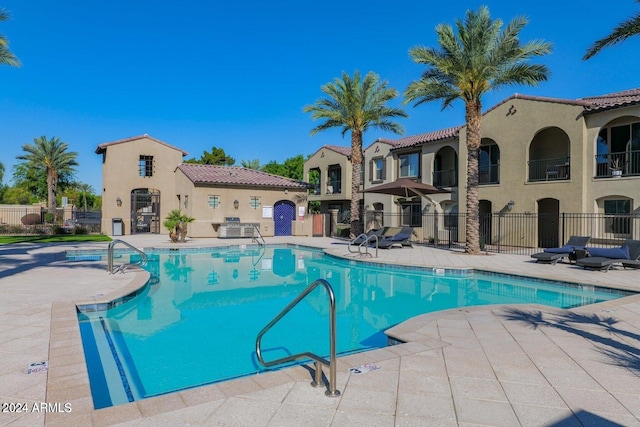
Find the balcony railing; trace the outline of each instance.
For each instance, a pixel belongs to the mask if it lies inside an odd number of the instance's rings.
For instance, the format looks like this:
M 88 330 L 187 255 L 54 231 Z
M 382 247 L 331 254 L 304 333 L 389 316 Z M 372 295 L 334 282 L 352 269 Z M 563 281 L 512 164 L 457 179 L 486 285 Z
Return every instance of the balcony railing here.
M 327 184 L 326 190 L 326 194 L 341 194 L 341 183 L 340 179 L 335 181 L 328 181 Z
M 634 151 L 619 152 L 608 154 L 600 154 L 596 155 L 596 178 L 610 177 L 615 176 L 635 176 L 640 175 L 640 150 L 636 150 Z
M 528 162 L 529 170 L 529 182 L 545 181 L 568 180 L 570 177 L 570 157 L 561 157 L 559 158 L 551 158 L 535 160 L 531 160 Z
M 497 184 L 500 182 L 499 177 L 499 164 L 492 164 L 488 165 L 479 165 L 479 184 Z
M 455 169 L 448 170 L 434 171 L 433 176 L 433 184 L 438 187 L 453 187 L 457 186 L 457 174 Z

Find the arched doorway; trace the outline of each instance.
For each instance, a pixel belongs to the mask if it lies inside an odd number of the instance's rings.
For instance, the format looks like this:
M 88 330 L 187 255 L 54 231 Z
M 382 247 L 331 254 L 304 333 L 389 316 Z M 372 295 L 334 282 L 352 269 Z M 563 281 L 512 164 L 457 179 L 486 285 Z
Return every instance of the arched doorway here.
M 295 219 L 295 205 L 293 202 L 286 200 L 275 202 L 274 207 L 274 236 L 288 236 L 292 235 L 292 223 Z
M 436 153 L 434 160 L 433 185 L 440 187 L 454 187 L 458 185 L 458 163 L 457 154 L 453 148 L 449 146 L 445 146 Z
M 542 248 L 557 247 L 561 246 L 561 243 L 559 239 L 559 200 L 551 198 L 545 198 L 537 201 L 538 211 L 538 246 Z
M 132 190 L 131 195 L 131 215 L 130 219 L 131 223 L 131 234 L 146 233 L 160 234 L 160 191 L 156 189 L 141 188 Z
M 564 180 L 570 178 L 570 141 L 569 137 L 565 131 L 556 127 L 551 127 L 540 131 L 535 136 L 531 142 L 529 147 L 528 176 L 528 182 L 540 181 Z

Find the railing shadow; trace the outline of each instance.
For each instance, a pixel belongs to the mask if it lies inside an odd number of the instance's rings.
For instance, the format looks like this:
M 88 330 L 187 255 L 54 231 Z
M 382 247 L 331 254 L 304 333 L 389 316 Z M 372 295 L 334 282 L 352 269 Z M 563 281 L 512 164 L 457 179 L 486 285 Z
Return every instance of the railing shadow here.
M 640 375 L 640 335 L 636 333 L 616 327 L 620 321 L 611 316 L 601 316 L 597 314 L 582 314 L 574 312 L 557 313 L 551 314 L 535 310 L 525 310 L 511 307 L 505 309 L 505 313 L 499 315 L 505 319 L 525 324 L 533 329 L 537 329 L 542 326 L 562 330 L 575 335 L 580 336 L 598 345 L 594 348 L 609 359 L 609 364 L 627 368 Z M 599 327 L 603 335 L 588 330 Z

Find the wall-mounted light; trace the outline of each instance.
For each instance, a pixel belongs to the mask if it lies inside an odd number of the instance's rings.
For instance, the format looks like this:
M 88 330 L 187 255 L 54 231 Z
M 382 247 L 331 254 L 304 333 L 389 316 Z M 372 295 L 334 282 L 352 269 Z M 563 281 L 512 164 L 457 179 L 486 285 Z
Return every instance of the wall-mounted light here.
M 234 200 L 233 204 L 235 209 L 237 210 L 239 207 L 239 202 L 236 198 L 236 200 Z
M 122 201 L 120 197 L 117 197 L 116 202 L 117 206 L 120 207 L 122 206 Z
M 185 210 L 188 206 L 188 195 L 185 195 L 184 200 L 184 204 Z
M 509 210 L 512 210 L 515 204 L 516 203 L 512 200 L 510 200 L 507 205 Z

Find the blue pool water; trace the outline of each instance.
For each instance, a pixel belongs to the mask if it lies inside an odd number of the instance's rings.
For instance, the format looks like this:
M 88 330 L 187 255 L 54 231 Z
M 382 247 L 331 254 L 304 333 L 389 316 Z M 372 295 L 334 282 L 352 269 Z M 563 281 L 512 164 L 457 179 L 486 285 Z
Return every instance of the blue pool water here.
M 331 257 L 318 250 L 298 247 L 256 247 L 251 246 L 196 251 L 161 251 L 150 254 L 147 267 L 153 278 L 138 294 L 114 302 L 108 310 L 80 309 L 79 320 L 95 407 L 99 408 L 265 371 L 255 358 L 255 339 L 260 330 L 313 281 L 320 278 L 326 279 L 335 289 L 337 312 L 337 352 L 341 354 L 386 346 L 385 329 L 420 314 L 457 307 L 496 304 L 538 303 L 550 306 L 567 308 L 616 298 L 629 294 L 588 286 L 564 286 L 547 282 L 502 275 L 382 266 Z M 263 338 L 262 346 L 265 359 L 272 360 L 286 355 L 308 351 L 325 356 L 329 353 L 327 292 L 319 286 Z M 123 255 L 123 260 L 135 255 Z

